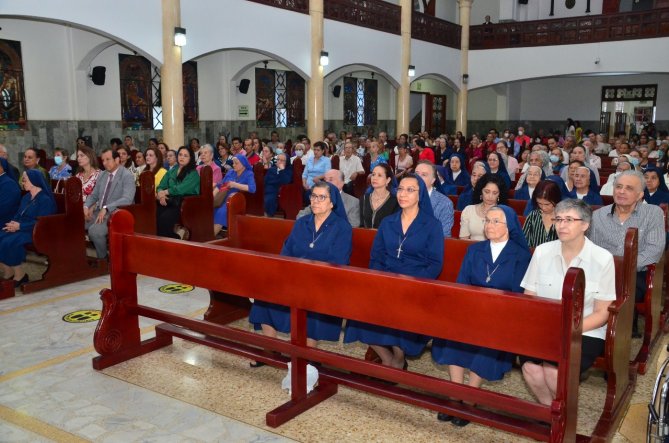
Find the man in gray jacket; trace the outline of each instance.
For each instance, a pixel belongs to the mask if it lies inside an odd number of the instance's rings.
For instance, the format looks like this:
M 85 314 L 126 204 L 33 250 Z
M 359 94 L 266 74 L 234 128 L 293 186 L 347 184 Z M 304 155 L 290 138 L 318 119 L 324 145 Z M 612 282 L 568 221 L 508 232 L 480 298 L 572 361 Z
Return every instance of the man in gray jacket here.
M 134 174 L 125 168 L 120 166 L 119 154 L 108 147 L 101 154 L 102 163 L 105 170 L 99 176 L 93 191 L 84 204 L 84 215 L 90 240 L 94 243 L 98 259 L 103 259 L 107 257 L 108 251 L 107 243 L 108 229 L 107 225 L 109 216 L 121 206 L 133 204 L 136 190 Z
M 358 199 L 344 192 L 342 192 L 344 184 L 344 175 L 342 171 L 334 169 L 329 169 L 324 175 L 324 180 L 336 186 L 339 190 L 343 201 L 347 216 L 347 218 L 352 227 L 360 227 L 360 204 Z M 297 218 L 311 214 L 311 207 L 309 206 L 303 209 L 297 214 Z

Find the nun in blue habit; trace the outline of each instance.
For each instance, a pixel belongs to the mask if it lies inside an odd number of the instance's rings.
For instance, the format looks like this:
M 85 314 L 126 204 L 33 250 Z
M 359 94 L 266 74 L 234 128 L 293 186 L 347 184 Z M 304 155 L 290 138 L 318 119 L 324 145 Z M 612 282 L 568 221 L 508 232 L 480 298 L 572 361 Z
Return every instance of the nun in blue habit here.
M 315 184 L 310 195 L 311 213 L 296 220 L 289 236 L 285 241 L 280 254 L 286 256 L 319 261 L 348 266 L 352 247 L 352 228 L 348 220 L 344 204 L 338 189 L 330 183 L 322 181 Z M 290 333 L 290 311 L 288 307 L 259 300 L 255 300 L 248 319 L 257 328 L 261 324 L 264 335 L 276 337 L 276 331 Z M 309 312 L 307 316 L 307 330 L 308 344 L 314 347 L 317 340 L 338 341 L 341 331 L 342 319 L 318 313 Z M 262 366 L 258 363 L 251 363 L 252 367 Z
M 246 156 L 242 154 L 237 154 L 233 158 L 239 161 L 240 167 L 236 170 L 233 161 L 233 169 L 228 171 L 220 183 L 214 184 L 221 190 L 228 189 L 224 202 L 219 207 L 214 209 L 214 224 L 220 225 L 227 228 L 227 207 L 226 202 L 231 195 L 240 191 L 239 187 L 230 187 L 229 183 L 233 182 L 239 185 L 246 186 L 246 191 L 250 193 L 255 193 L 256 189 L 255 176 L 254 178 L 253 168 L 250 164 Z
M 20 266 L 25 260 L 26 254 L 24 246 L 32 243 L 33 229 L 39 216 L 56 214 L 57 208 L 50 185 L 46 181 L 44 174 L 39 169 L 29 169 L 24 172 L 23 181 L 24 188 L 27 192 L 21 199 L 19 207 L 9 222 L 2 226 L 0 233 L 0 264 L 4 265 L 2 268 L 5 273 L 4 277 L 9 278 L 7 267 L 14 268 L 14 277 L 17 286 L 28 281 L 27 276 Z
M 506 165 L 502 156 L 498 152 L 494 151 L 487 154 L 487 162 L 485 163 L 486 171 L 497 175 L 503 178 L 506 183 L 508 189 L 511 189 L 511 179 L 506 168 Z
M 278 195 L 281 186 L 292 182 L 293 170 L 290 161 L 290 156 L 283 152 L 275 156 L 276 162 L 268 170 L 264 178 L 264 210 L 267 216 L 272 217 L 275 215 L 278 205 Z
M 436 280 L 442 270 L 444 250 L 444 243 L 441 223 L 434 217 L 430 198 L 423 180 L 413 173 L 403 176 L 397 189 L 397 197 L 401 210 L 384 218 L 379 227 L 372 246 L 369 269 L 384 271 Z M 420 354 L 429 338 L 423 335 L 357 321 L 348 321 L 344 341 L 346 343 L 357 341 L 370 345 L 380 357 L 384 365 L 406 369 L 405 354 L 412 356 Z M 404 231 L 402 221 L 410 223 Z
M 10 221 L 17 211 L 21 200 L 21 191 L 13 171 L 10 167 L 6 159 L 0 157 L 0 163 L 2 170 L 0 173 L 0 228 Z
M 644 191 L 644 201 L 649 204 L 658 205 L 665 203 L 669 204 L 669 190 L 663 177 L 662 171 L 655 166 L 650 166 L 644 171 L 644 176 L 646 180 L 646 187 Z
M 465 256 L 457 279 L 457 283 L 523 293 L 520 285 L 530 261 L 531 255 L 518 218 L 513 209 L 502 204 L 489 209 L 485 217 L 485 233 L 488 240 L 477 243 L 469 247 Z M 432 357 L 436 363 L 449 365 L 450 380 L 454 382 L 464 383 L 464 368 L 470 369 L 469 386 L 480 387 L 483 380 L 500 380 L 511 369 L 513 356 L 505 352 L 439 338 L 435 338 L 432 345 Z M 459 427 L 468 424 L 459 422 Z M 445 421 L 443 414 L 438 418 Z M 447 421 L 454 418 L 446 416 Z

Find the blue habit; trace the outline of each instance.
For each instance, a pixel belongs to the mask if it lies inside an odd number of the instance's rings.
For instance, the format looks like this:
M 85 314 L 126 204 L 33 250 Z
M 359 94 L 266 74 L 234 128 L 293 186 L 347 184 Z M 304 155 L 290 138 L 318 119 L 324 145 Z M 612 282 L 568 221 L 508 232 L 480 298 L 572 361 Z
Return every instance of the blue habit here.
M 333 210 L 317 232 L 315 230 L 314 215 L 310 214 L 297 220 L 281 251 L 281 255 L 320 261 L 336 264 L 345 265 L 349 264 L 352 247 L 352 228 L 346 217 L 342 218 Z M 254 324 L 257 329 L 260 324 L 266 324 L 272 326 L 278 331 L 286 333 L 290 332 L 290 311 L 288 307 L 259 300 L 255 300 L 249 316 L 249 321 Z M 316 340 L 338 341 L 341 330 L 342 318 L 311 312 L 307 313 L 307 337 Z M 337 189 L 336 195 L 341 200 Z M 308 291 L 308 287 L 301 290 Z M 314 247 L 310 248 L 311 243 Z
M 20 188 L 16 180 L 11 177 L 6 171 L 4 174 L 0 175 L 0 228 L 5 226 L 5 224 L 12 220 L 12 218 L 16 213 L 19 207 L 21 200 L 21 193 Z

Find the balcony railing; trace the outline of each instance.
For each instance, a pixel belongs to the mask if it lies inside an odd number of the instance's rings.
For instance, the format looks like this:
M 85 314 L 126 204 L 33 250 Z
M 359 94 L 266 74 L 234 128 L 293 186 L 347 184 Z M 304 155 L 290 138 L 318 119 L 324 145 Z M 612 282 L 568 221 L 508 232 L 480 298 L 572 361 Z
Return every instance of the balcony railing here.
M 324 14 L 325 18 L 395 34 L 400 34 L 401 7 L 382 0 L 326 0 L 324 3 Z
M 412 16 L 412 28 L 411 33 L 413 38 L 458 49 L 460 49 L 461 30 L 461 26 L 417 11 L 413 11 Z
M 669 36 L 669 8 L 662 8 L 649 11 L 567 18 L 561 19 L 504 23 L 500 24 L 471 26 L 470 31 L 470 49 L 484 49 L 575 44 L 627 40 L 645 38 L 665 37 Z
M 309 0 L 249 0 L 257 3 L 289 10 L 302 13 L 309 14 Z

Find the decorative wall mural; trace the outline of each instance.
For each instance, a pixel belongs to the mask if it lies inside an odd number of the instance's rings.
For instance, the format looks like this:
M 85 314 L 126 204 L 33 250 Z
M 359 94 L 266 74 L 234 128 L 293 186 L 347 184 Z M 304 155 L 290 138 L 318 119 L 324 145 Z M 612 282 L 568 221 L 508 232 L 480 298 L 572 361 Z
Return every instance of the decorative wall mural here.
M 0 39 L 0 129 L 18 129 L 25 128 L 27 116 L 26 104 L 23 77 L 22 58 L 20 42 Z
M 139 56 L 119 54 L 119 66 L 121 99 L 122 121 L 123 128 L 142 129 L 152 129 L 152 123 L 151 70 L 151 64 L 146 58 Z

